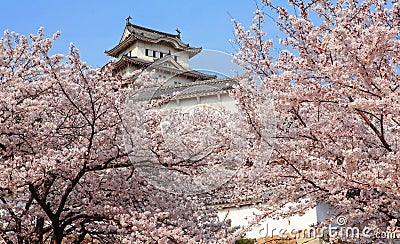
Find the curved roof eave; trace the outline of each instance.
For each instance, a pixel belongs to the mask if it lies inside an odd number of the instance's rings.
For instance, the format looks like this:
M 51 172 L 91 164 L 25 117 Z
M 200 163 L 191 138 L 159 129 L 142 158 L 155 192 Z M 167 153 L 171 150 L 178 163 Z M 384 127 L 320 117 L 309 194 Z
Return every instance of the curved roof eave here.
M 158 65 L 153 67 L 153 68 L 171 72 L 174 73 L 174 72 L 178 74 L 178 75 L 182 75 L 196 78 L 209 79 L 216 79 L 215 75 L 206 74 L 195 70 L 179 70 L 171 68 L 159 66 Z M 133 58 L 131 58 L 124 56 L 122 58 L 115 63 L 115 69 L 118 70 L 122 69 L 127 66 L 125 65 L 131 64 L 135 64 L 143 68 L 149 67 L 153 63 L 148 61 L 140 60 L 136 60 Z
M 182 41 L 178 41 L 174 38 L 168 37 L 164 37 L 157 39 L 153 39 L 141 36 L 137 34 L 130 34 L 127 38 L 110 50 L 106 50 L 105 53 L 106 55 L 114 57 L 117 57 L 119 53 L 137 40 L 141 40 L 150 42 L 154 43 L 158 43 L 164 41 L 169 43 L 172 44 L 174 48 L 190 52 L 189 56 L 192 57 L 200 52 L 202 50 L 201 46 L 200 48 L 192 47 L 187 44 L 185 45 Z

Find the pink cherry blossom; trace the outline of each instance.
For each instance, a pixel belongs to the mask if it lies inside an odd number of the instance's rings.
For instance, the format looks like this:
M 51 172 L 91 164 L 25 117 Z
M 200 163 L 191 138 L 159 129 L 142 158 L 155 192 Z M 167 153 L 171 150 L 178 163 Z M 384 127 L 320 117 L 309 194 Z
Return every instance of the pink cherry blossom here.
M 263 1 L 263 11 L 272 16 L 281 32 L 280 44 L 273 43 L 266 36 L 268 18 L 256 11 L 253 25 L 249 31 L 235 21 L 236 43 L 240 49 L 236 56 L 236 61 L 249 72 L 262 77 L 262 83 L 274 99 L 276 122 L 276 137 L 271 142 L 274 148 L 271 158 L 260 159 L 267 165 L 259 176 L 263 181 L 253 194 L 261 196 L 261 189 L 270 189 L 271 194 L 266 197 L 265 215 L 282 217 L 300 214 L 304 209 L 326 202 L 332 209 L 331 216 L 346 216 L 349 226 L 367 226 L 381 232 L 400 219 L 400 195 L 399 150 L 400 129 L 399 56 L 400 46 L 399 37 L 400 5 L 395 1 L 352 0 L 346 1 L 314 1 L 298 0 L 289 2 L 291 8 L 285 9 L 270 1 Z M 282 49 L 277 56 L 271 54 L 274 47 Z M 289 211 L 281 206 L 296 204 Z M 241 96 L 238 104 L 247 103 Z M 254 113 L 262 113 L 261 109 Z

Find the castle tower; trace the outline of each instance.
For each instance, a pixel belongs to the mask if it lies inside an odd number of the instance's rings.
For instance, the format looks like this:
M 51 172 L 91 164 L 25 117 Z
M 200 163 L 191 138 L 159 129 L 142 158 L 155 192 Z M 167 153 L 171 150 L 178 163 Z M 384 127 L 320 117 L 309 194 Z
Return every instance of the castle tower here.
M 200 104 L 216 104 L 230 107 L 234 106 L 233 101 L 227 93 L 232 86 L 232 79 L 228 78 L 218 78 L 214 75 L 204 73 L 191 69 L 188 61 L 200 52 L 203 48 L 193 47 L 181 40 L 181 32 L 177 29 L 177 34 L 172 34 L 151 29 L 133 24 L 129 21 L 132 19 L 128 16 L 122 36 L 118 44 L 110 50 L 105 51 L 105 54 L 117 59 L 114 71 L 114 75 L 128 75 L 139 69 L 155 70 L 155 78 L 163 80 L 164 84 L 162 88 L 158 90 L 158 94 L 170 94 L 174 92 L 180 92 L 180 95 L 173 101 L 179 106 L 192 106 Z

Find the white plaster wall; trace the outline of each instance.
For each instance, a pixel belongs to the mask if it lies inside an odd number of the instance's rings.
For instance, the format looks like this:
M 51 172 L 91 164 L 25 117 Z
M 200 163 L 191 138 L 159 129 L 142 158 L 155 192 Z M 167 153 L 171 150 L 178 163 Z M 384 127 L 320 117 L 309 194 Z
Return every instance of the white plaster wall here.
M 173 55 L 179 56 L 178 57 L 178 63 L 182 65 L 183 67 L 188 68 L 189 68 L 189 53 L 184 51 L 180 51 L 170 46 L 164 44 L 152 43 L 148 43 L 138 40 L 132 45 L 127 49 L 125 53 L 129 53 L 129 51 L 132 51 L 132 56 L 136 56 L 144 60 L 149 61 L 153 61 L 154 59 L 153 57 L 149 57 L 145 55 L 145 49 L 148 49 L 168 54 L 170 51 L 172 56 Z
M 309 229 L 311 225 L 318 223 L 317 211 L 317 207 L 308 210 L 304 215 L 300 216 L 294 216 L 289 218 L 279 219 L 274 219 L 268 218 L 263 221 L 259 222 L 259 224 L 253 227 L 250 231 L 246 233 L 246 238 L 258 238 L 275 235 L 282 235 L 285 233 L 294 233 L 299 230 L 305 230 Z M 218 211 L 218 215 L 221 220 L 227 219 L 231 219 L 232 223 L 232 226 L 246 226 L 254 218 L 254 214 L 258 214 L 261 212 L 252 206 L 244 206 L 242 207 L 237 207 L 222 209 Z
M 158 79 L 162 80 L 164 85 L 168 85 L 166 86 L 172 85 L 187 84 L 185 83 L 194 82 L 192 81 L 194 80 L 183 77 L 169 74 L 164 72 L 158 71 L 156 72 L 155 73 L 155 77 Z
M 220 93 L 220 95 L 215 94 L 207 96 L 193 97 L 180 99 L 176 99 L 172 101 L 167 105 L 162 108 L 180 108 L 184 111 L 188 111 L 193 108 L 197 106 L 206 105 L 213 106 L 217 109 L 221 107 L 223 107 L 229 111 L 236 111 L 237 109 L 235 105 L 235 101 L 230 97 L 228 93 Z
M 176 51 L 178 52 L 173 52 L 172 55 L 174 55 L 178 56 L 178 58 L 177 62 L 181 65 L 186 68 L 189 68 L 189 53 L 185 51 Z

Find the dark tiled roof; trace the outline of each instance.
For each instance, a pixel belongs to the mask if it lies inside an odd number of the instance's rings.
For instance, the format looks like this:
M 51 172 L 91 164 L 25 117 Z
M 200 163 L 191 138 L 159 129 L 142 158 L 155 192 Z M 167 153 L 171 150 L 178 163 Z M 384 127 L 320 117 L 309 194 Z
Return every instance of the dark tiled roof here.
M 231 78 L 219 78 L 221 79 L 203 80 L 205 81 L 192 82 L 180 85 L 169 86 L 163 87 L 158 88 L 156 92 L 154 93 L 153 98 L 159 98 L 164 95 L 171 95 L 174 93 L 179 92 L 179 95 L 177 95 L 177 99 L 181 98 L 185 98 L 197 96 L 203 96 L 210 95 L 214 94 L 218 92 L 225 92 L 231 89 L 234 84 L 234 80 Z
M 185 43 L 181 41 L 179 35 L 176 35 L 158 31 L 143 27 L 132 24 L 128 22 L 125 28 L 128 30 L 129 34 L 125 39 L 121 39 L 119 43 L 115 47 L 110 50 L 105 51 L 106 54 L 113 57 L 117 57 L 121 52 L 127 48 L 137 40 L 141 40 L 152 43 L 167 42 L 175 48 L 182 51 L 188 51 L 190 57 L 192 57 L 201 51 L 201 48 L 192 47 Z
M 130 33 L 133 33 L 141 35 L 145 37 L 153 39 L 157 39 L 165 37 L 177 38 L 180 39 L 177 35 L 172 34 L 155 30 L 140 26 L 129 23 L 127 26 L 128 29 Z
M 182 99 L 200 96 L 214 95 L 218 93 L 225 93 L 229 91 L 233 86 L 237 82 L 231 78 L 219 78 L 217 79 L 207 80 L 185 83 L 186 84 L 164 86 L 153 88 L 148 88 L 137 98 L 134 100 L 143 100 L 158 99 L 164 96 L 170 96 L 174 94 L 174 93 L 178 93 L 174 99 Z
M 157 64 L 157 60 L 156 62 L 152 62 L 144 60 L 140 58 L 136 57 L 123 56 L 115 65 L 115 69 L 116 71 L 121 70 L 127 66 L 128 65 L 135 65 L 139 68 L 146 69 L 144 68 L 156 69 L 171 73 L 172 74 L 192 77 L 196 79 L 203 80 L 210 79 L 214 79 L 217 77 L 214 75 L 206 74 L 201 72 L 190 69 L 186 69 L 184 70 L 171 67 L 162 66 Z

